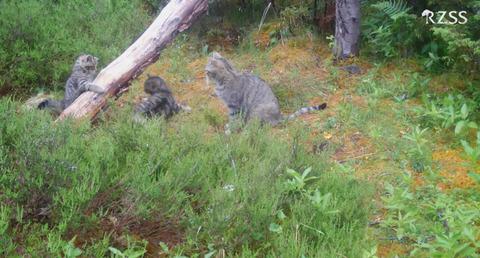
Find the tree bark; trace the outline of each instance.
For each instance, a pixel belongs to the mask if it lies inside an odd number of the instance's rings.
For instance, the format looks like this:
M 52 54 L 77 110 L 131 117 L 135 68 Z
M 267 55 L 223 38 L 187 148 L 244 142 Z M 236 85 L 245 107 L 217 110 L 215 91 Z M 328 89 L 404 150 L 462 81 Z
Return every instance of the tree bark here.
M 337 60 L 345 59 L 354 56 L 358 56 L 359 52 L 360 23 L 360 0 L 336 0 L 336 19 L 335 40 L 334 55 Z
M 146 67 L 158 60 L 161 50 L 174 39 L 177 34 L 189 28 L 196 19 L 207 10 L 208 4 L 208 0 L 172 0 L 163 9 L 159 15 L 146 31 L 121 55 L 100 72 L 93 83 L 105 89 L 106 94 L 99 94 L 91 92 L 85 92 L 80 96 L 67 108 L 62 113 L 58 119 L 61 120 L 68 117 L 79 118 L 94 118 L 97 114 L 107 103 L 108 98 L 118 93 L 123 87 L 128 86 L 129 82 L 143 72 Z

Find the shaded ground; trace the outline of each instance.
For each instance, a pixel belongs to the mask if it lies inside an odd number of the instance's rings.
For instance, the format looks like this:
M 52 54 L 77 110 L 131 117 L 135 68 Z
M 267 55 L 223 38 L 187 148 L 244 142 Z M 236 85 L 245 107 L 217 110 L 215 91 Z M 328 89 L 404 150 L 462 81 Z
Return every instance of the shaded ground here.
M 85 219 L 96 213 L 105 214 L 98 221 L 92 222 L 85 221 L 80 228 L 71 228 L 67 234 L 68 239 L 75 237 L 75 246 L 82 247 L 100 241 L 105 237 L 109 237 L 113 246 L 123 249 L 128 247 L 131 240 L 127 239 L 126 236 L 131 237 L 133 241 L 146 241 L 147 257 L 159 257 L 163 252 L 160 243 L 164 243 L 171 248 L 183 242 L 184 240 L 184 233 L 179 223 L 179 218 L 167 218 L 160 214 L 150 214 L 147 219 L 134 214 L 136 204 L 123 193 L 118 193 L 119 186 L 98 194 L 90 202 L 84 212 Z

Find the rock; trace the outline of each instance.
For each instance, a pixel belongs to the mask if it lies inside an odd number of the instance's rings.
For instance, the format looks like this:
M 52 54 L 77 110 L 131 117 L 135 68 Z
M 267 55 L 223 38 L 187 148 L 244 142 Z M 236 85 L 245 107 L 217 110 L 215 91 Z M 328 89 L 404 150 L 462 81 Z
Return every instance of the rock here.
M 360 74 L 361 72 L 361 70 L 359 66 L 355 65 L 346 65 L 348 66 L 340 67 L 340 69 L 346 71 L 351 74 Z

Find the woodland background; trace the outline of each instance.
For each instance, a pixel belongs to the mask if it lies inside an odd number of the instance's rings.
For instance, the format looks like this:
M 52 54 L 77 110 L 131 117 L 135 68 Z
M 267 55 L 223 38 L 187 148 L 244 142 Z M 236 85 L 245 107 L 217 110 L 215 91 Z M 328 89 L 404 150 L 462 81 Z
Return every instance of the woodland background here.
M 209 12 L 178 37 L 145 72 L 163 76 L 178 100 L 192 107 L 192 113 L 182 113 L 168 121 L 156 117 L 144 125 L 131 123 L 132 108 L 143 96 L 144 74 L 134 80 L 128 92 L 110 101 L 108 108 L 94 122 L 65 120 L 57 123 L 48 112 L 24 109 L 23 102 L 34 94 L 48 92 L 60 98 L 74 60 L 81 52 L 99 56 L 103 68 L 139 37 L 157 15 L 166 1 L 141 0 L 0 0 L 0 256 L 11 257 L 308 257 L 474 257 L 480 256 L 480 77 L 480 0 L 360 1 L 362 14 L 360 56 L 336 63 L 332 54 L 335 19 L 335 1 L 277 1 L 259 30 L 260 19 L 267 5 L 266 1 L 210 1 Z M 253 123 L 232 136 L 223 135 L 223 127 L 227 120 L 227 110 L 205 83 L 204 67 L 211 51 L 220 51 L 240 70 L 255 73 L 271 85 L 284 113 L 292 112 L 302 106 L 328 102 L 328 110 L 303 116 L 296 121 L 274 128 Z M 468 23 L 464 25 L 427 25 L 421 14 L 424 10 L 467 11 Z M 352 63 L 361 68 L 361 74 L 350 74 L 341 68 Z

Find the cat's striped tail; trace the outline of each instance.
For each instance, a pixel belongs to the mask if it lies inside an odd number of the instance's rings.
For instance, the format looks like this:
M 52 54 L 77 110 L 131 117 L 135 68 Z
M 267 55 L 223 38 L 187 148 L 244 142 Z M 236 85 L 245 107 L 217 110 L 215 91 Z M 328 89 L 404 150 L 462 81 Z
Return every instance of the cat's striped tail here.
M 323 104 L 315 106 L 305 107 L 301 108 L 295 112 L 289 115 L 284 118 L 285 121 L 289 121 L 294 119 L 301 115 L 306 114 L 311 112 L 325 109 L 327 106 L 326 102 L 325 104 L 324 102 Z
M 63 100 L 59 101 L 50 99 L 46 99 L 37 105 L 37 108 L 41 110 L 44 109 L 48 109 L 57 115 L 60 115 L 65 108 L 64 102 Z

